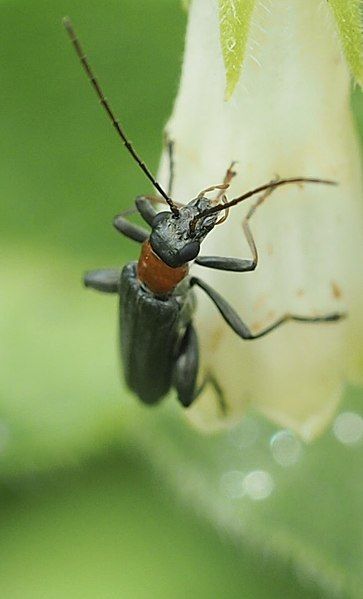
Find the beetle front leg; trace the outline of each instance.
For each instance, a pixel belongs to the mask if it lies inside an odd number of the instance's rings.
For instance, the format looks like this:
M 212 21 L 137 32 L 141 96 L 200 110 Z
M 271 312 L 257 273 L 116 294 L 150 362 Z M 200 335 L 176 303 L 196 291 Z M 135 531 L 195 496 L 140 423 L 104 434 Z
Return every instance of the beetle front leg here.
M 157 213 L 152 205 L 153 201 L 155 204 L 157 201 L 161 202 L 163 198 L 159 198 L 154 196 L 138 196 L 135 201 L 136 206 L 137 210 L 146 223 L 152 226 L 153 220 Z
M 157 213 L 152 204 L 166 203 L 162 197 L 147 195 L 137 196 L 135 203 L 135 208 L 131 208 L 122 212 L 114 218 L 113 224 L 117 230 L 126 236 L 136 241 L 143 242 L 149 235 L 145 229 L 127 221 L 125 217 L 138 212 L 145 222 L 151 226 L 154 218 Z
M 114 227 L 122 234 L 131 239 L 137 242 L 142 243 L 149 237 L 149 232 L 137 225 L 128 221 L 125 217 L 135 212 L 135 209 L 129 209 L 122 212 L 114 218 L 113 223 Z
M 169 162 L 169 173 L 168 190 L 167 192 L 169 197 L 173 196 L 172 195 L 174 179 L 174 166 L 175 168 L 174 159 L 174 141 L 170 140 L 166 132 L 165 137 L 165 144 L 167 147 Z
M 153 220 L 157 213 L 152 204 L 166 204 L 165 200 L 162 197 L 149 195 L 145 195 L 143 196 L 138 196 L 135 201 L 137 210 L 146 223 L 152 226 Z M 174 201 L 174 204 L 179 208 L 184 207 L 181 203 Z
M 153 220 L 157 213 L 152 204 L 165 204 L 166 202 L 164 198 L 151 195 L 137 196 L 135 203 L 137 210 L 146 223 L 152 226 Z M 169 163 L 169 178 L 167 192 L 168 196 L 171 198 L 174 178 L 174 142 L 168 138 L 167 132 L 165 134 L 164 143 L 167 148 Z M 174 204 L 178 207 L 182 207 L 182 205 L 174 201 Z
M 119 285 L 121 273 L 121 268 L 115 268 L 113 269 L 102 269 L 90 271 L 86 272 L 84 276 L 84 285 L 86 286 L 105 293 L 118 293 L 119 289 Z
M 232 170 L 235 163 L 237 162 L 233 161 L 230 166 L 227 170 L 222 184 L 214 185 L 205 188 L 199 192 L 197 197 L 202 198 L 205 194 L 213 191 L 218 190 L 217 194 L 212 203 L 217 203 L 224 195 L 224 193 L 229 186 L 232 179 L 236 174 L 236 172 Z
M 251 271 L 255 269 L 257 264 L 257 260 L 242 259 L 230 257 L 206 256 L 201 256 L 195 259 L 195 263 L 202 266 L 215 269 L 236 272 L 246 272 Z
M 248 272 L 256 269 L 258 262 L 258 254 L 255 242 L 250 227 L 249 222 L 256 210 L 267 198 L 275 188 L 269 188 L 265 193 L 260 196 L 256 202 L 252 205 L 242 223 L 242 228 L 252 254 L 252 259 L 242 259 L 229 257 L 207 256 L 200 256 L 196 258 L 195 262 L 199 265 L 220 270 L 239 272 Z
M 343 313 L 334 313 L 318 316 L 302 316 L 287 313 L 267 327 L 257 333 L 253 333 L 245 323 L 241 319 L 234 309 L 230 305 L 221 295 L 204 282 L 193 276 L 190 281 L 191 286 L 196 285 L 205 291 L 217 308 L 226 322 L 238 336 L 246 340 L 256 339 L 264 336 L 281 325 L 288 321 L 293 321 L 313 323 L 328 322 L 338 321 L 347 315 Z

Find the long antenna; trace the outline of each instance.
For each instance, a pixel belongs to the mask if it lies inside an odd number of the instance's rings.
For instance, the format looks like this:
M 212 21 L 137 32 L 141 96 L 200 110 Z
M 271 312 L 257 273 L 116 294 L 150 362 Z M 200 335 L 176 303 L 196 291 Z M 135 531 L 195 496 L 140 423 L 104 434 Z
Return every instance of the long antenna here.
M 315 178 L 288 178 L 269 182 L 266 184 L 256 188 L 224 204 L 218 204 L 197 215 L 193 220 L 195 221 L 220 211 L 228 209 L 258 193 L 262 192 L 266 190 L 275 188 L 282 185 L 296 183 L 314 183 L 332 185 L 337 185 L 337 183 L 333 181 Z
M 119 122 L 116 118 L 98 82 L 84 53 L 81 45 L 73 27 L 71 20 L 67 16 L 63 20 L 63 24 L 68 34 L 85 72 L 97 95 L 101 104 L 104 108 L 114 127 L 121 138 L 126 148 L 152 183 L 153 185 L 166 201 L 175 216 L 179 216 L 179 210 L 168 195 L 162 188 L 149 170 L 145 163 L 140 158 L 125 134 Z

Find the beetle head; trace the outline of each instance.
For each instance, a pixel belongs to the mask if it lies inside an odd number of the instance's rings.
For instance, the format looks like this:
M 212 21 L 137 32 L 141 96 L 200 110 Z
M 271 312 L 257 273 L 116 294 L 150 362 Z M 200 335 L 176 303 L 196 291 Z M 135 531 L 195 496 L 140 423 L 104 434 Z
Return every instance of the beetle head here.
M 177 215 L 165 211 L 161 212 L 156 215 L 152 224 L 152 229 L 150 240 L 151 245 L 155 253 L 169 266 L 175 268 L 195 259 L 199 253 L 200 249 L 200 244 L 206 236 L 214 227 L 218 218 L 218 214 L 214 214 L 195 220 L 195 216 L 199 215 L 210 207 L 210 200 L 204 197 L 198 197 L 179 210 Z

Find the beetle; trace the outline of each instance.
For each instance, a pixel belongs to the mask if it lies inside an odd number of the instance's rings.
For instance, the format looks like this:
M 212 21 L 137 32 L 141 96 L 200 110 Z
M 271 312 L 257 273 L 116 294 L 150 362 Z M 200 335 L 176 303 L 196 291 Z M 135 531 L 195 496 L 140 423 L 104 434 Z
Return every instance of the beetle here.
M 317 316 L 284 315 L 257 333 L 253 333 L 223 296 L 198 277 L 189 275 L 189 264 L 193 262 L 204 267 L 241 273 L 255 270 L 258 263 L 258 254 L 249 221 L 256 210 L 274 190 L 283 185 L 310 183 L 336 185 L 333 181 L 316 178 L 298 177 L 273 180 L 229 201 L 225 194 L 235 173 L 231 164 L 222 184 L 208 187 L 184 206 L 171 199 L 174 170 L 173 143 L 168 141 L 170 172 L 168 191 L 164 190 L 138 155 L 115 116 L 91 68 L 69 19 L 65 18 L 63 22 L 82 65 L 101 103 L 127 150 L 158 192 L 158 196 L 140 196 L 136 198 L 135 207 L 116 216 L 113 223 L 118 232 L 143 245 L 138 262 L 132 262 L 120 269 L 102 269 L 86 272 L 84 279 L 85 286 L 106 293 L 118 294 L 120 303 L 120 343 L 124 374 L 128 386 L 145 404 L 156 405 L 173 387 L 176 391 L 178 399 L 184 408 L 189 407 L 207 385 L 212 385 L 222 408 L 225 404 L 222 391 L 217 381 L 209 374 L 198 387 L 199 355 L 197 334 L 193 324 L 193 315 L 196 305 L 194 288 L 198 287 L 206 293 L 230 328 L 243 339 L 250 340 L 263 337 L 287 321 L 294 321 L 315 323 L 336 321 L 343 317 L 342 313 L 334 313 Z M 202 241 L 227 218 L 229 209 L 255 195 L 259 196 L 245 216 L 242 227 L 252 255 L 251 259 L 199 255 Z M 126 218 L 134 212 L 138 212 L 151 231 L 130 222 Z M 154 207 L 163 202 L 166 209 L 158 213 Z M 216 197 L 209 199 L 207 193 L 217 191 Z

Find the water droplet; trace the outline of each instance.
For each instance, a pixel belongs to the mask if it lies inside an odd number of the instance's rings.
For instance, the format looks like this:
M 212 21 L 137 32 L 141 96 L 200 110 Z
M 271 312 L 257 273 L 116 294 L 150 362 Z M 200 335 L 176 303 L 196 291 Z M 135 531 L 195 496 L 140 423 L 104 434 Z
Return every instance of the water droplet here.
M 259 434 L 259 428 L 257 422 L 251 417 L 246 416 L 242 422 L 233 428 L 230 432 L 230 438 L 233 444 L 240 449 L 244 449 L 253 445 L 257 441 Z
M 333 426 L 333 432 L 337 440 L 346 445 L 352 445 L 357 443 L 363 439 L 363 418 L 359 414 L 352 412 L 344 412 L 339 414 L 335 420 Z
M 227 472 L 222 475 L 220 483 L 220 488 L 224 495 L 231 499 L 235 499 L 240 498 L 245 494 L 244 482 L 245 476 L 243 472 L 237 470 L 233 470 Z
M 272 437 L 270 443 L 272 454 L 276 462 L 282 466 L 287 467 L 291 466 L 297 463 L 301 456 L 302 452 L 302 444 L 298 438 L 290 431 L 286 430 L 281 430 Z
M 262 500 L 267 498 L 272 492 L 274 488 L 274 482 L 270 474 L 263 470 L 256 470 L 252 471 L 246 475 L 243 482 L 243 486 L 246 494 L 248 494 L 251 499 L 256 500 Z

